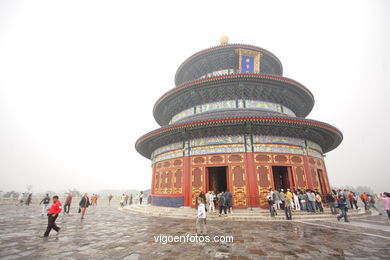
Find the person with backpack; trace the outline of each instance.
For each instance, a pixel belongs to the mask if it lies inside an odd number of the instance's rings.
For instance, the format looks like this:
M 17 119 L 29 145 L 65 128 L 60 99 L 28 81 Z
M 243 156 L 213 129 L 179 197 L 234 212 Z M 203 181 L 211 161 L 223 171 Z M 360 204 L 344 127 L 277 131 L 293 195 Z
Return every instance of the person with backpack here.
M 221 216 L 222 212 L 223 209 L 225 216 L 227 216 L 226 201 L 226 197 L 224 196 L 224 192 L 221 192 L 219 198 L 218 202 L 219 206 L 219 216 Z
M 79 205 L 80 206 L 79 213 L 81 212 L 81 219 L 84 219 L 85 211 L 86 213 L 86 208 L 90 205 L 90 201 L 87 193 L 85 193 L 81 199 Z
M 42 212 L 41 214 L 42 216 L 47 214 L 48 209 L 48 205 L 49 205 L 51 198 L 50 200 L 49 194 L 45 194 L 47 195 L 41 200 L 40 205 L 42 205 Z
M 344 194 L 340 193 L 338 197 L 338 207 L 341 211 L 341 213 L 338 217 L 337 215 L 337 220 L 340 221 L 340 219 L 344 217 L 344 221 L 347 222 L 349 222 L 347 214 L 347 209 L 348 211 L 346 197 L 345 198 Z

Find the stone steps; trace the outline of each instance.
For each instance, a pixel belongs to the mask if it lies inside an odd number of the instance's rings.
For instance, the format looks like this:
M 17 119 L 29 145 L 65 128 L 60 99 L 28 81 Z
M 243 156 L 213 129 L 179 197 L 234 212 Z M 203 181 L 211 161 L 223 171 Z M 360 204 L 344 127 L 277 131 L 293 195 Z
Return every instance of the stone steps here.
M 131 206 L 127 206 L 122 209 L 123 211 L 150 216 L 165 217 L 171 218 L 188 219 L 194 219 L 196 215 L 196 210 L 192 208 L 175 208 L 161 207 L 146 205 L 144 206 L 135 205 Z M 278 215 L 274 217 L 270 217 L 269 211 L 257 208 L 252 210 L 244 209 L 246 210 L 233 210 L 234 213 L 219 217 L 217 213 L 207 213 L 207 219 L 212 220 L 229 220 L 243 221 L 276 220 L 285 220 L 285 216 L 284 211 L 280 210 L 277 211 Z M 326 219 L 335 218 L 335 215 L 330 214 L 330 210 L 325 208 L 324 213 L 311 213 L 300 211 L 293 211 L 292 214 L 293 219 L 299 219 L 303 220 L 310 219 Z M 366 213 L 359 211 L 351 210 L 348 212 L 349 216 L 361 216 Z

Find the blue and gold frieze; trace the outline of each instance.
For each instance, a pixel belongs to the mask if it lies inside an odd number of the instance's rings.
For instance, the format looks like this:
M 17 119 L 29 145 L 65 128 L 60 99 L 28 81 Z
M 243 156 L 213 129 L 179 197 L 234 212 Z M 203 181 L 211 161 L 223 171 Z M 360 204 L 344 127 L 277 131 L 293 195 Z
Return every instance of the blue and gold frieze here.
M 204 112 L 212 111 L 229 109 L 234 108 L 236 108 L 236 104 L 235 100 L 229 100 L 225 101 L 222 101 L 205 104 L 201 105 L 201 111 Z
M 259 153 L 278 153 L 293 154 L 304 155 L 305 153 L 305 149 L 301 147 L 291 146 L 286 145 L 268 144 L 254 144 L 253 149 L 254 147 L 254 152 Z
M 185 156 L 225 153 L 242 153 L 246 152 L 267 153 L 279 153 L 303 155 L 307 155 L 322 159 L 323 158 L 321 146 L 311 141 L 297 138 L 277 136 L 245 135 L 232 135 L 230 136 L 223 136 L 207 137 L 189 140 L 168 145 L 161 147 L 153 152 L 152 157 L 152 163 L 175 158 Z
M 295 113 L 290 109 L 286 107 L 276 103 L 256 100 L 247 100 L 239 99 L 237 100 L 226 100 L 204 104 L 189 108 L 179 113 L 172 117 L 170 124 L 174 123 L 182 119 L 193 115 L 202 113 L 206 112 L 222 110 L 234 109 L 241 108 L 239 109 L 245 108 L 256 109 L 266 111 L 276 112 L 283 113 L 291 117 L 295 117 Z
M 178 149 L 180 150 L 176 150 L 164 153 L 157 155 L 156 156 L 152 158 L 152 163 L 154 163 L 162 161 L 176 158 L 183 157 L 183 149 Z
M 192 108 L 187 109 L 177 114 L 172 118 L 170 123 L 173 123 L 180 120 L 181 119 L 182 119 L 195 114 L 195 112 L 193 106 Z
M 302 139 L 289 137 L 273 136 L 266 136 L 254 135 L 253 138 L 253 143 L 259 144 L 286 144 L 298 146 L 302 147 L 306 147 L 305 141 Z
M 152 153 L 152 157 L 154 157 L 160 154 L 165 153 L 171 151 L 180 149 L 181 151 L 183 148 L 183 142 L 179 142 L 175 143 L 161 147 L 157 149 Z
M 323 157 L 322 153 L 321 153 L 316 150 L 315 150 L 308 148 L 307 151 L 307 155 L 310 156 L 315 157 L 321 159 L 323 159 Z
M 279 104 L 274 103 L 270 102 L 259 101 L 255 100 L 245 100 L 245 107 L 247 108 L 256 109 L 260 109 L 269 111 L 282 112 L 282 106 Z
M 311 141 L 307 140 L 307 147 L 311 149 L 315 150 L 322 154 L 323 152 L 322 147 L 317 144 Z
M 195 147 L 209 145 L 228 144 L 238 144 L 236 143 L 243 144 L 244 142 L 244 136 L 242 135 L 233 135 L 229 136 L 224 136 L 208 137 L 190 140 L 190 147 Z
M 245 149 L 244 144 L 228 144 L 224 145 L 217 145 L 203 146 L 191 148 L 190 153 L 191 156 L 196 155 L 215 154 L 234 153 L 244 153 Z

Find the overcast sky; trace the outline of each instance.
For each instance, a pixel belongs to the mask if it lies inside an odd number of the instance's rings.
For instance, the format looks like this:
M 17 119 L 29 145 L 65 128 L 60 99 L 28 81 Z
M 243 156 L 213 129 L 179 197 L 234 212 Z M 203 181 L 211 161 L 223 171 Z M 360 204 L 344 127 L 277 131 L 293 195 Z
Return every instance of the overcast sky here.
M 0 2 L 0 190 L 25 190 L 27 185 L 32 185 L 35 192 L 76 188 L 82 191 L 94 191 L 107 188 L 130 188 L 147 189 L 151 185 L 151 162 L 134 151 L 134 144 L 138 137 L 158 127 L 153 118 L 152 109 L 157 99 L 174 86 L 174 75 L 179 65 L 189 56 L 202 49 L 218 45 L 221 35 L 228 35 L 231 43 L 245 43 L 260 46 L 274 53 L 282 62 L 285 76 L 298 81 L 311 90 L 315 98 L 315 106 L 308 118 L 331 123 L 344 133 L 344 141 L 337 149 L 326 154 L 326 163 L 331 185 L 367 185 L 378 191 L 390 190 L 390 129 L 389 125 L 390 99 L 390 1 L 315 1 L 179 1 L 1 1 Z

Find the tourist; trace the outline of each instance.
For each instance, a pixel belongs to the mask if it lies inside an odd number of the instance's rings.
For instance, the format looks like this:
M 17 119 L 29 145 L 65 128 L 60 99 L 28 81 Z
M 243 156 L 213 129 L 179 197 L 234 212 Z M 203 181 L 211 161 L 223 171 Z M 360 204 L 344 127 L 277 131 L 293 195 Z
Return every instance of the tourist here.
M 358 204 L 357 206 L 358 197 L 353 191 L 352 195 L 353 193 L 353 203 L 355 207 L 356 210 L 358 210 Z
M 206 221 L 206 217 L 205 202 L 203 198 L 202 197 L 198 197 L 197 202 L 198 200 L 198 210 L 197 219 L 196 223 L 197 235 L 205 235 L 207 234 Z
M 18 203 L 20 203 L 16 205 L 22 206 L 24 201 L 23 200 L 23 193 L 20 193 L 18 199 Z
M 279 191 L 275 189 L 274 192 L 274 196 L 275 204 L 277 209 L 280 209 L 281 200 L 280 199 L 280 195 Z
M 273 196 L 273 193 L 271 189 L 270 189 L 268 194 L 266 198 L 267 198 L 268 206 L 269 206 L 270 216 L 272 217 L 276 217 L 274 216 L 278 214 L 277 213 L 274 207 L 274 203 L 275 203 Z
M 326 200 L 328 204 L 331 211 L 331 213 L 332 215 L 336 215 L 337 213 L 336 209 L 335 200 L 334 196 L 330 193 L 327 193 L 326 198 Z
M 123 208 L 125 204 L 125 196 L 126 198 L 125 194 L 122 194 L 121 198 L 120 196 L 120 206 Z
M 226 208 L 229 213 L 233 213 L 232 210 L 232 195 L 227 189 L 226 192 L 225 191 L 224 195 L 226 199 Z
M 45 234 L 44 232 L 44 237 L 48 237 L 51 230 L 52 229 L 54 229 L 57 233 L 61 230 L 60 229 L 56 224 L 55 222 L 58 216 L 62 209 L 62 206 L 59 200 L 59 197 L 57 196 L 53 196 L 53 203 L 49 210 L 48 214 L 48 224 Z
M 226 205 L 226 197 L 224 196 L 224 192 L 221 192 L 219 195 L 218 205 L 219 209 L 219 216 L 221 216 L 222 212 L 223 210 L 226 217 L 227 214 Z
M 65 214 L 69 214 L 71 202 L 72 202 L 72 195 L 69 193 L 66 199 L 64 207 L 64 214 L 67 213 Z
M 80 208 L 79 213 L 81 210 L 81 219 L 84 219 L 84 217 L 86 210 L 90 204 L 90 201 L 87 193 L 85 193 L 81 199 L 79 203 Z
M 209 191 L 205 194 L 206 200 L 206 211 L 209 209 L 210 205 L 210 197 L 211 191 Z
M 134 195 L 130 194 L 129 201 L 129 205 L 132 205 L 133 203 L 133 196 Z
M 366 212 L 368 210 L 367 199 L 367 195 L 364 191 L 363 193 L 360 197 L 364 205 Z
M 142 190 L 139 195 L 139 199 L 140 205 L 142 205 L 142 201 L 144 196 L 144 192 Z
M 29 193 L 25 204 L 28 206 L 29 206 L 32 200 L 32 193 Z
M 373 195 L 368 195 L 367 198 L 368 205 L 370 209 L 373 208 L 381 215 L 382 213 L 376 208 L 375 204 L 375 200 Z
M 307 206 L 305 198 L 305 195 L 303 191 L 299 191 L 299 195 L 298 195 L 301 205 L 301 211 L 307 211 Z
M 316 209 L 317 207 L 322 214 L 324 212 L 322 202 L 322 198 L 320 193 L 318 192 L 317 191 L 315 197 Z
M 42 210 L 41 214 L 42 216 L 47 214 L 48 207 L 48 203 L 49 205 L 51 198 L 50 200 L 49 194 L 45 194 L 47 195 L 41 200 L 40 205 L 42 205 Z
M 109 206 L 111 201 L 113 197 L 113 196 L 111 194 L 108 196 L 109 204 Z
M 124 201 L 124 205 L 128 206 L 126 205 L 128 205 L 128 201 L 129 197 L 128 194 L 125 194 Z
M 282 188 L 279 194 L 280 199 L 281 203 L 281 205 L 280 209 L 282 209 L 283 211 L 284 207 L 284 203 L 286 195 L 285 194 L 283 189 Z
M 291 196 L 285 196 L 284 204 L 284 208 L 287 221 L 288 220 L 292 220 L 292 214 L 291 209 L 292 205 L 292 201 L 290 197 Z
M 209 200 L 209 210 L 210 214 L 211 212 L 215 213 L 215 195 L 213 191 L 210 191 Z
M 94 199 L 95 206 L 97 206 L 97 202 L 99 197 L 98 194 L 95 194 L 95 201 Z
M 353 195 L 352 191 L 349 191 L 348 194 L 348 200 L 350 208 L 353 209 L 353 198 L 354 200 Z
M 340 219 L 344 217 L 344 221 L 347 222 L 349 222 L 347 215 L 347 205 L 346 198 L 343 194 L 339 194 L 338 199 L 338 207 L 341 211 L 341 213 L 338 217 L 337 215 L 337 220 L 340 221 Z
M 151 204 L 152 202 L 152 197 L 150 193 L 147 197 L 147 204 Z
M 388 217 L 389 222 L 390 220 L 390 193 L 385 192 L 382 194 L 380 194 L 380 199 L 383 200 L 384 204 L 385 212 L 386 210 Z
M 306 190 L 305 196 L 305 200 L 307 205 L 307 211 L 310 212 L 315 212 L 315 208 L 313 208 L 312 199 L 311 195 L 310 190 Z
M 315 191 L 311 190 L 310 191 L 311 199 L 312 199 L 311 201 L 314 214 L 315 213 L 316 213 L 317 210 L 318 212 L 316 201 L 316 196 Z
M 301 209 L 300 205 L 299 198 L 297 190 L 296 189 L 293 193 L 293 197 L 294 205 L 295 210 L 299 210 Z

